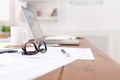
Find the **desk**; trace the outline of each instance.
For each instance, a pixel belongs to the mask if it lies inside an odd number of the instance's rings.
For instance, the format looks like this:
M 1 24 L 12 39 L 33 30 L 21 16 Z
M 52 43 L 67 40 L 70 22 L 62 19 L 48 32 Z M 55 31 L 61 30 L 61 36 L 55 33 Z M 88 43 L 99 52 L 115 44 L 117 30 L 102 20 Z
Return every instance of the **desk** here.
M 64 66 L 56 70 L 45 75 L 41 77 L 36 78 L 36 80 L 120 80 L 120 65 L 113 60 L 102 51 L 101 50 L 97 48 L 93 45 L 87 40 L 83 38 L 82 38 L 79 46 L 77 47 L 84 48 L 91 48 L 92 51 L 95 58 L 95 60 L 93 61 L 85 60 L 87 61 L 83 60 L 79 60 L 75 61 L 74 62 Z

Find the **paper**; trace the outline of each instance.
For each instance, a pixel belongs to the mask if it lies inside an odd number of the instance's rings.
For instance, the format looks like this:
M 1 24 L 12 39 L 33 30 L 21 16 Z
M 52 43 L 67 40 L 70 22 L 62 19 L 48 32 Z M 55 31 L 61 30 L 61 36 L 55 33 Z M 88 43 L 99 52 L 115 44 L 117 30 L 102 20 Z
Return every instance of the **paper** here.
M 53 58 L 51 59 L 56 58 L 54 59 L 58 58 L 61 58 L 66 57 L 61 51 L 61 49 L 64 49 L 69 55 L 70 53 L 70 57 L 73 58 L 75 58 L 83 60 L 95 60 L 95 59 L 90 48 L 73 48 L 59 47 L 48 47 L 48 49 L 46 53 L 42 53 L 30 56 L 17 55 L 13 55 L 15 56 L 28 58 L 32 58 L 30 59 L 35 58 L 35 59 L 38 58 Z
M 64 50 L 72 56 L 77 57 L 77 59 L 84 60 L 95 60 L 95 59 L 90 48 L 64 48 Z
M 4 48 L 8 46 L 8 43 L 4 42 L 0 42 L 0 48 Z
M 38 77 L 48 73 L 49 72 L 50 72 L 61 67 L 70 63 L 78 59 L 90 60 L 94 60 L 94 56 L 92 54 L 91 50 L 88 48 L 71 48 L 55 47 L 48 47 L 48 51 L 45 53 L 44 54 L 40 53 L 36 55 L 30 56 L 24 56 L 20 54 L 7 54 L 9 53 L 1 54 L 0 57 L 0 61 L 4 61 L 2 62 L 0 62 L 0 79 L 3 80 L 31 80 Z M 61 49 L 63 49 L 68 53 L 70 54 L 70 57 L 65 56 L 61 51 Z
M 4 48 L 8 46 L 10 43 L 10 38 L 0 38 L 0 48 Z

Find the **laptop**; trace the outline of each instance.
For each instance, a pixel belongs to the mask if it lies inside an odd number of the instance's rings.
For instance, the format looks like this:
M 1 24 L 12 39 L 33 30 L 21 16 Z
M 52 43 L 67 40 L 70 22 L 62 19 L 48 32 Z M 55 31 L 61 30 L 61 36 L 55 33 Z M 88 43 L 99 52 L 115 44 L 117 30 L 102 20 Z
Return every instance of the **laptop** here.
M 47 43 L 45 44 L 79 44 L 80 40 L 76 39 L 76 37 L 72 36 L 45 36 L 43 33 L 41 28 L 40 27 L 38 20 L 36 18 L 36 14 L 35 16 L 34 12 L 31 12 L 33 11 L 24 6 L 21 6 L 25 19 L 29 26 L 35 40 L 43 40 Z

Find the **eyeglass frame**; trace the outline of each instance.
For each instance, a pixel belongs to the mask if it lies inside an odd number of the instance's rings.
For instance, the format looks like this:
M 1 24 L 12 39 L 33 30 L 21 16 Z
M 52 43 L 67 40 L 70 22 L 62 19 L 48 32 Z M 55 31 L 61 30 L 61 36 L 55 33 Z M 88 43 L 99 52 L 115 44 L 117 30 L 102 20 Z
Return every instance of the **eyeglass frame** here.
M 34 41 L 31 41 L 27 42 L 23 45 L 22 50 L 23 50 L 22 54 L 25 55 L 33 55 L 39 53 L 37 52 L 45 53 L 47 50 L 47 46 L 45 42 L 46 41 L 40 41 L 39 40 L 38 45 L 37 47 L 37 43 L 33 42 Z M 29 43 L 33 44 L 33 45 L 35 49 L 35 51 L 27 51 L 26 48 L 27 48 L 27 44 L 29 44 Z M 44 48 L 40 49 L 41 45 L 44 45 Z

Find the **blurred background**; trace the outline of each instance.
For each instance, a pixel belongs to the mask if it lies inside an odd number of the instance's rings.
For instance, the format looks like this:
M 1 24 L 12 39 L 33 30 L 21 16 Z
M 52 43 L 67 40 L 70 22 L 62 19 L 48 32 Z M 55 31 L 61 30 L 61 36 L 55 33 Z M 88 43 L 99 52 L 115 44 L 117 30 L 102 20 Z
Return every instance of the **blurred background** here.
M 120 40 L 120 35 L 119 37 L 120 31 L 120 0 L 1 0 L 0 5 L 0 23 L 1 33 L 5 32 L 9 32 L 9 30 L 7 30 L 7 31 L 2 28 L 5 26 L 9 27 L 12 26 L 19 26 L 24 27 L 28 26 L 26 23 L 20 7 L 23 4 L 32 9 L 36 15 L 38 20 L 39 20 L 40 26 L 43 31 L 45 35 L 62 35 L 79 36 L 84 37 L 88 39 L 95 45 L 102 50 L 108 55 L 112 58 L 119 63 L 120 63 L 120 57 L 119 59 L 120 53 L 120 48 L 119 50 Z M 30 31 L 29 33 L 29 37 L 32 37 L 32 35 Z

